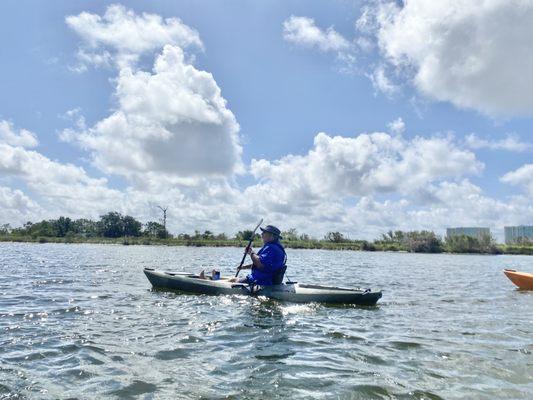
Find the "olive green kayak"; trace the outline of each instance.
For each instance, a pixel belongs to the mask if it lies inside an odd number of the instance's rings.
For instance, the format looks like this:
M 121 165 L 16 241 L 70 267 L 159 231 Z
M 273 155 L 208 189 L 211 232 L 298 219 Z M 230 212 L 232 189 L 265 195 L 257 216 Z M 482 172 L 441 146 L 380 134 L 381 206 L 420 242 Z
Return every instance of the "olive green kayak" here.
M 382 292 L 368 289 L 352 289 L 339 287 L 312 285 L 289 282 L 277 285 L 261 286 L 252 286 L 245 284 L 229 282 L 229 278 L 223 278 L 214 281 L 209 278 L 201 278 L 195 274 L 180 272 L 173 273 L 145 267 L 144 272 L 153 287 L 158 288 L 177 290 L 190 293 L 218 295 L 246 295 L 263 296 L 282 301 L 302 303 L 311 302 L 368 305 L 375 305 L 382 296 Z

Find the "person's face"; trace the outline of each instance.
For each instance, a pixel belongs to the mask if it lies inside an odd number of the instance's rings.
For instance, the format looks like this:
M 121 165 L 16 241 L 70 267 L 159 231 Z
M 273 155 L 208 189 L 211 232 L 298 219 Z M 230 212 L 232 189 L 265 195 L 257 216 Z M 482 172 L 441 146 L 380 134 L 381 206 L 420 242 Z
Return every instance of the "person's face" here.
M 261 235 L 263 242 L 264 243 L 265 243 L 269 242 L 273 240 L 273 234 L 269 232 L 263 231 L 261 234 Z

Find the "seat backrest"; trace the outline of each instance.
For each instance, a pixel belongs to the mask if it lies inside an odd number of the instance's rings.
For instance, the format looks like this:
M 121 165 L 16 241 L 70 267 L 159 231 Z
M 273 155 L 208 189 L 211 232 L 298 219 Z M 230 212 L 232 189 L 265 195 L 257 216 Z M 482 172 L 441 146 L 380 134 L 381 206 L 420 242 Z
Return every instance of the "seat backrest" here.
M 284 274 L 285 274 L 287 267 L 285 266 L 283 266 L 274 273 L 272 281 L 274 285 L 279 285 L 283 283 Z

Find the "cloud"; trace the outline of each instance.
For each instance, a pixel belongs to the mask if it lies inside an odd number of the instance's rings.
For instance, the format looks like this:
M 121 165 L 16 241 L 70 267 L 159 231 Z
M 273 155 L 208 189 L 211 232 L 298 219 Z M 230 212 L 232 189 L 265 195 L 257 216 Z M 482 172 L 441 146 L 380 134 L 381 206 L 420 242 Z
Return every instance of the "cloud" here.
M 159 15 L 146 14 L 138 15 L 122 6 L 109 6 L 103 17 L 85 12 L 75 16 L 66 17 L 67 24 L 79 34 L 84 41 L 84 46 L 101 56 L 97 63 L 108 64 L 109 59 L 117 59 L 115 66 L 118 70 L 115 93 L 117 105 L 109 116 L 88 127 L 78 111 L 76 127 L 66 129 L 59 135 L 62 140 L 77 143 L 92 154 L 94 165 L 106 173 L 118 174 L 137 182 L 143 181 L 140 175 L 152 172 L 166 175 L 180 180 L 208 176 L 229 176 L 243 171 L 241 159 L 242 149 L 239 136 L 239 126 L 234 115 L 228 108 L 219 86 L 211 74 L 198 69 L 187 60 L 183 49 L 192 45 L 202 49 L 202 43 L 197 32 L 175 18 L 162 19 Z M 156 54 L 152 72 L 142 70 L 136 63 L 140 55 L 150 52 Z
M 237 228 L 243 222 L 256 218 L 249 210 L 244 209 L 239 200 L 240 192 L 230 184 L 228 179 L 212 177 L 181 181 L 153 172 L 149 172 L 137 177 L 140 181 L 132 181 L 125 189 L 113 189 L 106 178 L 97 178 L 90 176 L 84 168 L 72 164 L 55 161 L 36 151 L 0 142 L 0 180 L 8 186 L 0 186 L 0 223 L 22 224 L 29 220 L 34 222 L 43 219 L 56 218 L 62 215 L 74 218 L 95 218 L 110 211 L 116 211 L 134 216 L 144 222 L 159 219 L 159 213 L 153 204 L 160 204 L 169 207 L 169 228 L 174 232 L 191 232 L 199 228 L 215 230 L 219 232 Z M 18 186 L 23 189 L 14 189 L 9 186 Z
M 349 41 L 331 27 L 326 30 L 324 30 L 316 26 L 315 22 L 312 18 L 297 16 L 293 16 L 283 22 L 283 36 L 285 40 L 296 44 L 311 48 L 315 47 L 324 52 L 330 52 L 341 53 L 347 50 L 350 46 Z
M 291 203 L 279 202 L 275 201 L 284 191 L 265 190 L 261 192 L 262 197 L 250 205 L 270 221 L 278 221 L 283 230 L 288 226 L 297 228 L 301 232 L 310 233 L 316 237 L 322 237 L 327 231 L 340 231 L 352 238 L 373 239 L 390 230 L 432 230 L 438 234 L 444 235 L 446 227 L 468 225 L 490 227 L 494 236 L 503 240 L 503 226 L 520 224 L 525 220 L 533 218 L 533 205 L 527 196 L 518 196 L 500 200 L 487 196 L 480 187 L 473 184 L 466 178 L 455 181 L 444 180 L 437 183 L 430 183 L 423 189 L 430 194 L 432 201 L 420 203 L 417 195 L 402 196 L 398 199 L 378 200 L 379 194 L 368 194 L 353 199 L 342 196 L 324 198 L 310 203 L 305 207 L 300 202 L 291 208 Z M 251 186 L 245 190 L 244 200 L 252 201 L 256 186 Z
M 507 135 L 505 139 L 495 140 L 489 140 L 481 138 L 473 133 L 466 136 L 465 141 L 467 146 L 473 149 L 479 149 L 486 148 L 492 150 L 502 150 L 514 152 L 525 152 L 533 150 L 533 143 L 523 142 L 520 139 L 520 138 L 514 135 Z
M 400 86 L 395 83 L 390 79 L 385 66 L 381 64 L 374 68 L 374 70 L 366 76 L 371 80 L 373 86 L 377 91 L 382 93 L 391 98 L 400 92 Z
M 519 224 L 533 217 L 533 204 L 524 196 L 511 197 L 504 200 L 495 199 L 487 196 L 481 188 L 464 179 L 458 182 L 451 182 L 445 181 L 435 185 L 430 185 L 429 189 L 437 200 L 427 206 L 413 207 L 404 214 L 397 217 L 403 218 L 404 229 L 410 226 L 424 227 L 443 233 L 446 227 L 455 226 L 487 226 L 491 228 L 492 234 L 501 240 L 503 236 L 503 226 Z
M 107 180 L 103 178 L 97 179 L 89 177 L 83 168 L 69 164 L 64 164 L 50 159 L 38 152 L 20 147 L 16 147 L 0 142 L 0 176 L 21 180 L 35 195 L 43 197 L 48 204 L 48 209 L 55 209 L 64 213 L 73 214 L 81 213 L 85 215 L 85 209 L 90 210 L 97 208 L 104 210 L 113 204 L 117 204 L 116 200 L 120 197 L 120 192 L 107 188 Z
M 139 15 L 121 5 L 116 4 L 109 6 L 103 16 L 86 12 L 66 17 L 65 21 L 69 27 L 75 31 L 84 41 L 77 54 L 81 69 L 90 64 L 97 66 L 108 65 L 113 61 L 124 67 L 136 62 L 142 54 L 158 50 L 169 44 L 183 48 L 191 46 L 203 49 L 203 44 L 197 31 L 189 27 L 177 18 L 169 18 L 163 19 L 160 15 L 144 13 Z
M 362 134 L 354 137 L 329 136 L 323 132 L 315 136 L 313 149 L 303 156 L 289 155 L 273 162 L 266 160 L 252 160 L 251 173 L 261 183 L 246 189 L 245 194 L 259 198 L 281 210 L 291 211 L 308 206 L 313 206 L 326 199 L 387 193 L 413 194 L 425 188 L 429 183 L 449 178 L 458 178 L 465 175 L 480 173 L 483 167 L 472 152 L 459 148 L 451 138 L 425 138 L 419 137 L 409 140 L 383 133 Z
M 32 219 L 41 215 L 43 210 L 29 197 L 24 194 L 21 190 L 16 189 L 14 190 L 9 187 L 0 186 L 0 226 L 6 223 L 15 224 L 22 224 Z
M 81 48 L 76 52 L 76 57 L 79 62 L 77 65 L 67 67 L 73 72 L 82 73 L 88 70 L 88 66 L 92 66 L 96 68 L 111 68 L 114 62 L 114 59 L 110 52 L 106 51 L 94 52 L 87 51 L 86 49 Z
M 502 177 L 501 180 L 503 182 L 511 185 L 520 186 L 531 196 L 533 196 L 533 164 L 526 164 L 514 171 L 509 172 Z
M 111 6 L 103 16 L 83 12 L 66 20 L 83 41 L 78 51 L 81 68 L 94 65 L 116 69 L 114 97 L 116 103 L 107 116 L 99 121 L 87 123 L 79 109 L 70 110 L 65 116 L 73 121 L 73 127 L 61 132 L 61 139 L 80 145 L 89 152 L 95 165 L 106 173 L 126 176 L 125 188 L 113 189 L 114 180 L 93 176 L 83 167 L 51 159 L 31 148 L 38 145 L 37 135 L 4 121 L 0 122 L 0 170 L 1 182 L 0 191 L 0 219 L 7 223 L 63 216 L 94 218 L 107 211 L 115 210 L 132 215 L 144 222 L 161 217 L 154 203 L 168 207 L 169 225 L 172 232 L 190 232 L 196 229 L 231 232 L 253 224 L 259 215 L 285 229 L 292 227 L 319 237 L 328 231 L 339 230 L 355 238 L 372 238 L 389 229 L 426 229 L 443 230 L 446 226 L 462 224 L 501 226 L 533 218 L 531 163 L 501 177 L 502 182 L 523 186 L 530 195 L 514 196 L 500 200 L 489 197 L 467 178 L 481 173 L 484 167 L 471 148 L 520 149 L 524 144 L 519 139 L 494 141 L 472 136 L 465 143 L 450 136 L 404 138 L 405 123 L 400 117 L 388 125 L 389 133 L 364 133 L 351 137 L 316 134 L 311 151 L 300 155 L 287 155 L 276 160 L 252 160 L 249 171 L 255 180 L 240 187 L 233 178 L 243 169 L 238 124 L 213 76 L 193 65 L 184 50 L 189 47 L 202 48 L 198 33 L 177 20 L 146 14 L 139 15 L 120 6 Z M 353 54 L 352 44 L 331 28 L 323 31 L 308 17 L 292 17 L 286 21 L 286 40 L 340 56 Z M 379 87 L 392 93 L 399 90 L 394 79 L 410 71 L 416 76 L 415 63 L 403 56 L 401 63 L 388 56 L 373 67 Z M 370 11 L 357 27 L 366 32 L 365 41 L 372 33 L 372 27 L 385 27 L 373 23 Z M 386 14 L 393 17 L 387 24 L 396 24 L 395 17 L 402 10 L 392 7 Z M 143 64 L 155 56 L 151 71 Z M 373 50 L 366 40 L 366 51 Z
M 225 177 L 206 177 L 179 180 L 156 172 L 147 172 L 136 177 L 141 183 L 133 181 L 123 190 L 112 189 L 107 179 L 91 177 L 82 167 L 51 160 L 37 151 L 0 143 L 0 176 L 7 181 L 27 188 L 28 193 L 0 185 L 0 221 L 20 224 L 28 220 L 36 221 L 45 218 L 56 218 L 60 215 L 95 218 L 108 211 L 113 210 L 132 215 L 144 222 L 160 218 L 155 203 L 168 207 L 168 223 L 172 232 L 189 232 L 200 229 L 232 233 L 254 223 L 258 215 L 286 229 L 292 227 L 319 237 L 329 231 L 338 230 L 354 238 L 371 239 L 390 229 L 431 229 L 439 233 L 447 226 L 461 224 L 485 225 L 497 228 L 507 224 L 516 224 L 533 216 L 533 206 L 528 196 L 517 196 L 501 201 L 486 196 L 481 189 L 463 177 L 479 173 L 483 167 L 471 152 L 460 147 L 452 137 L 415 138 L 409 139 L 384 133 L 361 134 L 355 137 L 330 136 L 322 133 L 316 136 L 313 149 L 304 155 L 289 155 L 276 161 L 253 160 L 251 170 L 257 180 L 241 189 Z M 524 184 L 527 174 L 520 169 L 504 180 Z M 384 195 L 394 194 L 391 199 L 377 200 Z M 78 112 L 69 113 L 75 118 Z
M 69 129 L 60 136 L 65 140 L 74 140 L 92 153 L 95 165 L 103 171 L 126 176 L 149 172 L 158 172 L 178 177 L 231 175 L 242 170 L 240 157 L 242 150 L 238 137 L 239 126 L 233 114 L 227 107 L 219 87 L 211 74 L 197 69 L 185 61 L 183 52 L 179 47 L 167 45 L 156 59 L 152 73 L 124 68 L 120 69 L 115 94 L 118 101 L 117 110 L 88 129 L 75 130 Z
M 387 125 L 391 133 L 399 135 L 403 134 L 405 130 L 405 124 L 402 118 L 400 117 L 395 120 L 391 122 Z
M 16 129 L 11 122 L 4 120 L 0 120 L 0 143 L 4 143 L 15 146 L 19 146 L 29 148 L 35 147 L 39 144 L 37 138 L 35 134 L 25 129 Z
M 450 0 L 435 2 L 428 2 L 424 0 L 411 0 L 398 7 L 397 2 L 381 1 L 366 7 L 357 25 L 365 38 L 371 31 L 375 34 L 383 60 L 401 72 L 400 76 L 411 81 L 420 93 L 434 100 L 450 102 L 460 108 L 474 109 L 491 116 L 531 115 L 533 108 L 533 80 L 527 78 L 533 67 L 533 49 L 530 44 L 533 33 L 533 2 L 518 0 L 497 0 L 478 2 L 463 0 Z

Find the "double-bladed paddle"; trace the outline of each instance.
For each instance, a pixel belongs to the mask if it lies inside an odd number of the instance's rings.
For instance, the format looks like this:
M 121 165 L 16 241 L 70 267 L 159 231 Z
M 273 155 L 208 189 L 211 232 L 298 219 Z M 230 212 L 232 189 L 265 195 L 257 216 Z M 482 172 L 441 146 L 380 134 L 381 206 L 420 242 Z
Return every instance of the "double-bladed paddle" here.
M 253 232 L 247 246 L 246 246 L 243 257 L 235 275 L 235 277 L 237 277 L 245 260 L 248 250 L 250 247 L 253 241 L 257 230 L 263 222 L 263 219 L 261 219 L 253 231 Z

